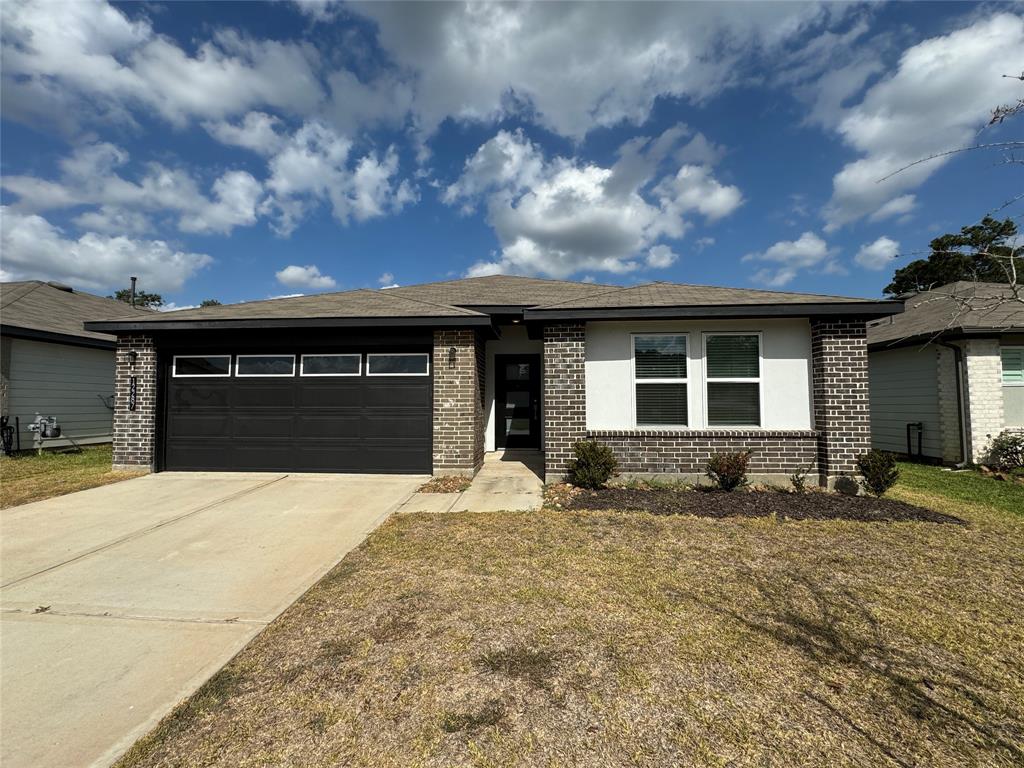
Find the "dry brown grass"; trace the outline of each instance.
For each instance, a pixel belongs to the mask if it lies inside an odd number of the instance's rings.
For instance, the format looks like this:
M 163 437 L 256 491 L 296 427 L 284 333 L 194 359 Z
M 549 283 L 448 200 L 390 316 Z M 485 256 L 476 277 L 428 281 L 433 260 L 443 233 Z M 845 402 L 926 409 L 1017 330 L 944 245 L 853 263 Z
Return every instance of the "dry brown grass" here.
M 81 452 L 63 453 L 50 452 L 39 455 L 28 453 L 12 457 L 0 456 L 0 508 L 11 507 L 136 477 L 140 473 L 121 471 L 112 471 L 111 466 L 111 445 L 84 447 Z
M 469 488 L 472 481 L 469 477 L 453 475 L 454 476 L 439 476 L 433 478 L 421 486 L 417 491 L 421 493 L 459 493 L 463 492 Z
M 121 766 L 666 766 L 1020 765 L 1024 758 L 1024 519 L 982 506 L 945 501 L 919 490 L 902 489 L 894 495 L 966 518 L 968 527 L 927 523 L 779 522 L 772 519 L 715 520 L 608 512 L 395 516 L 261 635 L 200 692 L 130 751 Z

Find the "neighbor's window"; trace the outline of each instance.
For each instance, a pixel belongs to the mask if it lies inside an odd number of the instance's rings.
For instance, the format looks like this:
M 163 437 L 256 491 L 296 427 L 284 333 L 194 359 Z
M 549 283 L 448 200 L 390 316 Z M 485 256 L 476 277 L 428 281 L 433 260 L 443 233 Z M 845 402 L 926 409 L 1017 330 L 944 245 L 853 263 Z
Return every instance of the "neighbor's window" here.
M 1015 385 L 1024 386 L 1024 347 L 1001 347 L 1002 371 L 1002 381 L 1003 385 Z
M 359 376 L 361 372 L 361 354 L 314 354 L 301 356 L 300 376 Z
M 683 334 L 644 334 L 633 336 L 635 406 L 636 426 L 688 426 L 687 336 Z
M 173 356 L 173 377 L 227 377 L 231 375 L 231 355 L 210 355 L 200 356 Z
M 761 426 L 760 399 L 760 335 L 741 333 L 705 334 L 705 355 L 707 398 L 707 423 L 708 427 L 723 426 Z
M 236 376 L 243 377 L 270 377 L 293 376 L 295 371 L 295 355 L 238 355 L 236 359 Z
M 367 376 L 424 376 L 429 374 L 429 355 L 425 353 L 394 353 L 390 354 L 367 354 Z

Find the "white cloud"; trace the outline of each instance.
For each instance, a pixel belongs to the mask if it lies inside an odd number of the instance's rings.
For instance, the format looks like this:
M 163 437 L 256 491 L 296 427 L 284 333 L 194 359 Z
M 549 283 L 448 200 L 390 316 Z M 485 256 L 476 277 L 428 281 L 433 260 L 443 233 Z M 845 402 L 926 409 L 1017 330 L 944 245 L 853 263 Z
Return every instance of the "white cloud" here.
M 157 311 L 164 312 L 169 312 L 182 310 L 195 309 L 199 307 L 199 305 L 179 305 L 174 302 L 169 302 L 157 307 Z
M 86 116 L 145 107 L 179 126 L 190 118 L 221 119 L 264 104 L 290 113 L 309 113 L 325 97 L 315 73 L 319 58 L 311 45 L 248 39 L 233 31 L 218 31 L 211 40 L 199 42 L 193 56 L 168 38 L 156 34 L 147 18 L 132 18 L 102 0 L 81 0 L 71 3 L 42 3 L 31 0 L 13 0 L 4 5 L 3 58 L 5 103 L 9 86 L 13 86 L 17 107 L 41 94 L 43 108 L 57 121 L 68 119 L 58 111 L 76 107 Z
M 272 155 L 283 146 L 285 139 L 278 129 L 282 122 L 278 117 L 262 112 L 249 112 L 237 125 L 227 121 L 204 121 L 203 126 L 211 136 L 223 144 L 245 148 L 264 156 Z
M 882 270 L 889 266 L 899 253 L 899 243 L 883 235 L 870 244 L 866 244 L 860 248 L 853 259 L 857 264 L 869 270 Z
M 209 232 L 229 233 L 235 226 L 248 226 L 254 224 L 257 218 L 257 208 L 263 195 L 263 185 L 250 174 L 244 171 L 229 171 L 216 180 L 212 186 L 215 201 L 200 210 L 183 215 L 178 225 L 183 231 L 200 233 Z
M 290 288 L 304 288 L 310 290 L 320 290 L 333 288 L 337 285 L 334 278 L 320 273 L 319 268 L 314 265 L 299 266 L 291 265 L 275 273 L 278 282 Z
M 874 222 L 896 217 L 905 217 L 913 211 L 916 207 L 916 196 L 912 194 L 907 194 L 891 199 L 870 215 L 869 220 Z
M 398 283 L 396 283 L 394 275 L 390 272 L 384 272 L 378 279 L 378 283 L 383 289 L 399 287 Z
M 420 127 L 429 135 L 446 118 L 492 121 L 527 109 L 539 124 L 562 135 L 580 138 L 594 128 L 627 121 L 639 125 L 646 121 L 658 96 L 686 97 L 697 102 L 747 78 L 766 53 L 773 52 L 810 30 L 828 27 L 849 12 L 847 6 L 814 4 L 659 3 L 407 4 L 367 3 L 353 8 L 378 24 L 380 45 L 396 61 L 400 71 L 408 72 L 414 88 L 412 107 Z
M 658 245 L 649 249 L 646 259 L 646 263 L 648 267 L 657 269 L 666 268 L 670 266 L 677 261 L 678 255 L 673 252 L 671 248 L 665 245 Z
M 73 219 L 74 223 L 82 230 L 89 231 L 95 231 L 110 234 L 143 234 L 151 230 L 152 224 L 148 216 L 142 213 L 110 205 L 103 205 L 98 209 L 84 212 Z
M 468 272 L 472 275 L 504 273 L 539 274 L 562 278 L 583 271 L 601 271 L 620 274 L 636 270 L 662 238 L 681 238 L 691 224 L 687 217 L 695 212 L 712 221 L 730 213 L 743 201 L 738 188 L 720 184 L 706 167 L 685 165 L 659 178 L 659 168 L 685 133 L 676 127 L 655 139 L 634 139 L 622 147 L 619 161 L 611 168 L 566 158 L 545 159 L 541 149 L 520 132 L 501 131 L 467 159 L 463 175 L 446 189 L 442 198 L 449 204 L 472 208 L 481 200 L 486 201 L 488 221 L 494 228 L 502 248 L 496 261 L 475 263 Z M 666 262 L 666 251 L 657 250 L 654 262 Z
M 209 255 L 176 250 L 169 244 L 160 240 L 142 240 L 119 236 L 113 237 L 89 232 L 76 239 L 66 238 L 62 231 L 37 214 L 24 214 L 5 205 L 0 211 L 2 218 L 2 248 L 5 279 L 51 279 L 100 291 L 125 284 L 129 276 L 136 275 L 146 291 L 178 291 L 191 276 L 214 261 Z
M 716 241 L 714 237 L 706 236 L 697 239 L 695 243 L 695 249 L 698 253 L 715 244 Z
M 844 112 L 836 127 L 844 142 L 860 154 L 860 158 L 846 165 L 833 179 L 833 195 L 825 211 L 829 231 L 866 216 L 892 214 L 892 207 L 907 206 L 907 191 L 916 188 L 940 168 L 949 158 L 933 160 L 910 168 L 881 183 L 882 178 L 930 154 L 971 144 L 995 105 L 1015 101 L 1019 95 L 1020 83 L 1002 74 L 1017 72 L 1024 57 L 1024 18 L 1014 14 L 1002 13 L 976 20 L 959 30 L 920 42 L 904 52 L 894 73 L 869 88 L 860 103 Z
M 809 231 L 803 233 L 796 241 L 779 241 L 764 251 L 747 254 L 743 258 L 743 262 L 766 262 L 770 265 L 758 270 L 753 277 L 754 282 L 760 283 L 773 287 L 781 287 L 792 281 L 800 270 L 812 269 L 827 272 L 836 272 L 840 269 L 834 260 L 835 251 L 818 235 Z

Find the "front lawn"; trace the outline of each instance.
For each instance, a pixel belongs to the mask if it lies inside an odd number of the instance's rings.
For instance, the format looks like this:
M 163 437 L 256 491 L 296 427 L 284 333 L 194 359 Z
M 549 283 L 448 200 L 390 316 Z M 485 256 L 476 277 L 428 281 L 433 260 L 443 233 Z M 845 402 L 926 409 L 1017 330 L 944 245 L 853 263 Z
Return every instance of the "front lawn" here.
M 774 517 L 718 519 L 612 511 L 422 515 L 394 516 L 124 758 L 122 766 L 617 766 L 1020 765 L 1024 755 L 1024 522 L 981 493 L 965 504 L 936 468 L 913 468 L 892 495 L 964 519 L 967 525 L 914 522 L 792 521 Z
M 29 453 L 13 456 L 0 456 L 0 508 L 6 508 L 115 482 L 137 476 L 136 473 L 111 470 L 112 450 L 110 445 L 85 447 L 78 453 L 57 453 L 47 452 L 40 455 Z

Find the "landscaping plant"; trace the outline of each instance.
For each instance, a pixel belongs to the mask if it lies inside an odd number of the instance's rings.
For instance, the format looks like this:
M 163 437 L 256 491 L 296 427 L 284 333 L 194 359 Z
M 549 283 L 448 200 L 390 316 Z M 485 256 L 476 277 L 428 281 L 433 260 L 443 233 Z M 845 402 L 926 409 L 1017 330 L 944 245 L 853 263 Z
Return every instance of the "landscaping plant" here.
M 731 491 L 747 483 L 747 469 L 752 452 L 748 451 L 717 453 L 711 456 L 706 469 L 706 474 L 721 490 Z
M 899 471 L 894 454 L 888 452 L 872 449 L 858 458 L 857 465 L 863 477 L 863 483 L 866 488 L 877 497 L 880 497 L 894 485 L 899 477 Z
M 813 462 L 798 468 L 789 478 L 792 486 L 795 493 L 802 493 L 806 492 L 806 485 L 807 477 L 813 466 Z
M 994 438 L 985 456 L 984 464 L 993 468 L 1005 471 L 1024 468 L 1024 433 L 1004 431 Z
M 617 471 L 617 461 L 612 451 L 608 446 L 593 440 L 575 442 L 574 447 L 575 458 L 570 461 L 568 469 L 568 481 L 579 488 L 596 489 L 603 488 L 609 480 Z

